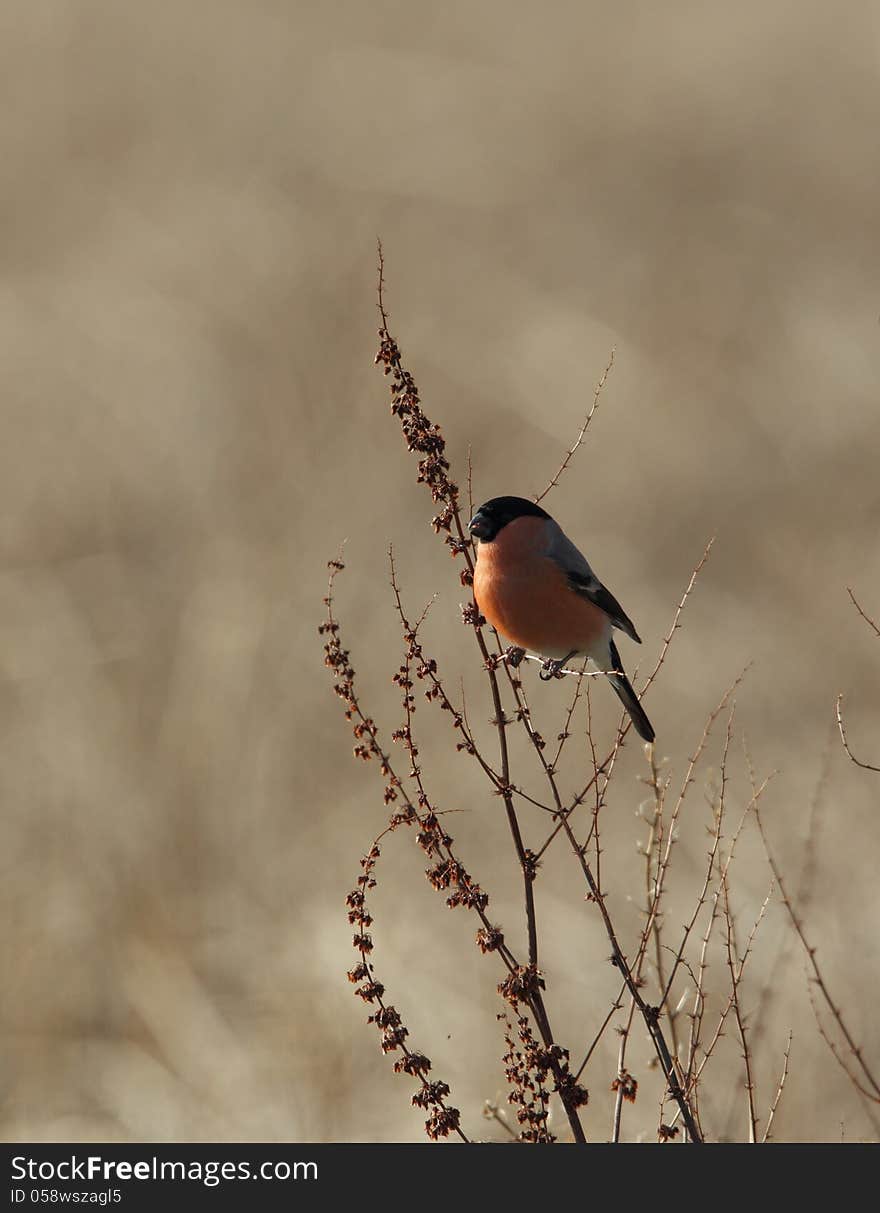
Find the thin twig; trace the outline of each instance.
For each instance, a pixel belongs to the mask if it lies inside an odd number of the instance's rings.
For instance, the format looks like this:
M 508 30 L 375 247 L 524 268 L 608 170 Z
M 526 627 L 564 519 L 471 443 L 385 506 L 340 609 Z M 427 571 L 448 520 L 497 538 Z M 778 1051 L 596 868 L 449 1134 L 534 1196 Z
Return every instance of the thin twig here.
M 589 1047 L 575 1075 L 575 1079 L 579 1080 L 614 1015 L 621 1009 L 623 995 L 626 989 L 626 982 L 621 987 L 619 992 Z
M 880 1132 L 880 1121 L 873 1109 L 872 1104 L 877 1102 L 850 1067 L 837 1044 L 831 1036 L 822 1020 L 820 1011 L 817 1005 L 813 985 L 807 977 L 807 992 L 816 1025 L 820 1036 L 826 1045 L 840 1068 L 845 1074 L 853 1086 L 864 1099 L 863 1110 L 876 1132 Z
M 823 750 L 818 777 L 811 797 L 808 816 L 807 836 L 804 844 L 801 868 L 796 885 L 795 896 L 803 914 L 808 909 L 812 900 L 817 862 L 818 841 L 825 796 L 830 775 L 835 726 L 829 721 L 828 737 Z M 769 965 L 768 972 L 774 976 L 762 985 L 757 1006 L 752 1015 L 753 1030 L 757 1038 L 763 1038 L 765 1021 L 770 1012 L 771 1003 L 779 987 L 779 976 L 786 967 L 792 948 L 797 946 L 797 940 L 789 931 L 779 937 L 775 958 Z
M 851 588 L 847 587 L 848 594 L 856 609 L 865 622 L 871 627 L 877 637 L 880 638 L 880 628 L 870 616 L 864 610 L 856 598 Z
M 635 1001 L 631 998 L 626 1025 L 618 1030 L 620 1035 L 620 1042 L 618 1054 L 617 1079 L 613 1085 L 615 1093 L 615 1100 L 612 1130 L 612 1142 L 618 1143 L 620 1139 L 623 1105 L 625 1098 L 635 1099 L 635 1081 L 626 1069 L 626 1051 L 635 1011 Z
M 836 703 L 836 713 L 839 732 L 844 749 L 847 755 L 854 764 L 863 769 L 878 773 L 880 773 L 880 767 L 864 762 L 857 758 L 852 752 L 848 744 L 844 723 L 841 706 L 843 698 L 843 694 L 839 692 Z
M 719 1017 L 716 1029 L 700 1063 L 695 1069 L 689 1061 L 687 1092 L 692 1098 L 696 1097 L 701 1076 L 723 1034 L 723 1029 L 734 1003 L 734 997 L 732 991 L 728 996 L 726 1004 Z M 751 953 L 756 935 L 764 918 L 772 896 L 772 885 L 771 891 L 764 900 L 746 941 L 746 945 L 737 965 L 737 983 L 741 982 L 746 965 Z M 703 992 L 703 968 L 699 977 L 699 986 L 700 996 L 705 1003 Z M 670 1123 L 673 1127 L 677 1121 L 679 1115 L 678 1110 Z M 713 906 L 713 922 L 718 915 Z M 704 941 L 708 942 L 708 931 Z M 694 1054 L 696 1046 L 692 1047 Z
M 536 504 L 541 502 L 558 482 L 568 466 L 570 461 L 583 442 L 588 428 L 598 407 L 602 392 L 614 362 L 615 351 L 613 347 L 604 372 L 595 390 L 593 400 L 574 444 L 568 451 L 561 465 L 545 489 L 535 497 Z
M 467 476 L 466 480 L 468 504 L 468 515 L 471 519 L 474 514 L 474 505 L 472 481 L 472 446 L 468 443 L 466 464 L 467 468 Z
M 565 723 L 562 730 L 557 737 L 558 747 L 551 764 L 554 770 L 558 767 L 564 746 L 570 735 L 571 722 L 581 695 L 582 681 L 579 677 L 575 683 L 575 689 L 567 711 Z M 589 743 L 595 760 L 595 752 L 589 718 L 588 720 L 587 733 Z M 585 657 L 581 673 L 587 673 L 586 666 L 588 659 Z M 588 700 L 588 718 L 590 713 L 590 706 Z M 588 692 L 591 684 L 587 683 Z
M 746 1023 L 739 997 L 740 974 L 737 970 L 737 966 L 733 934 L 733 920 L 730 905 L 728 881 L 724 876 L 721 882 L 723 894 L 723 912 L 726 928 L 725 943 L 727 964 L 731 982 L 732 1007 L 740 1040 L 745 1071 L 745 1086 L 747 1093 L 748 1123 L 749 1142 L 755 1145 L 757 1138 L 757 1118 L 754 1093 L 755 1088 L 753 1076 L 751 1050 L 748 1040 Z
M 839 733 L 845 752 L 852 762 L 859 767 L 880 774 L 880 767 L 862 761 L 855 757 L 848 744 L 841 707 L 843 695 L 841 692 L 836 699 L 836 713 Z M 880 637 L 880 628 L 876 623 L 865 611 L 860 604 L 851 588 L 847 587 L 848 594 L 858 613 L 874 632 L 875 636 Z
M 640 946 L 639 955 L 643 953 L 647 945 L 654 919 L 659 911 L 666 876 L 670 862 L 672 849 L 676 836 L 676 826 L 688 789 L 694 778 L 694 772 L 707 745 L 713 725 L 742 681 L 749 668 L 748 665 L 728 688 L 715 708 L 710 713 L 696 749 L 690 759 L 684 780 L 670 819 L 666 843 L 662 858 L 658 864 L 654 896 Z
M 813 980 L 841 1033 L 862 1077 L 862 1082 L 857 1085 L 857 1089 L 870 1100 L 880 1104 L 880 1086 L 864 1059 L 861 1049 L 853 1037 L 838 1006 L 834 1002 L 816 959 L 816 949 L 808 942 L 803 925 L 788 894 L 782 875 L 771 851 L 760 813 L 756 806 L 755 817 L 767 859 L 792 925 L 804 949 Z M 840 1056 L 836 1050 L 831 1051 L 840 1065 Z M 844 1066 L 845 1071 L 852 1081 L 851 1072 Z
M 793 1034 L 789 1030 L 788 1042 L 785 1050 L 783 1068 L 769 1112 L 766 1126 L 761 1140 L 762 1144 L 767 1142 L 770 1138 L 773 1121 L 780 1101 L 789 1070 L 789 1063 Z

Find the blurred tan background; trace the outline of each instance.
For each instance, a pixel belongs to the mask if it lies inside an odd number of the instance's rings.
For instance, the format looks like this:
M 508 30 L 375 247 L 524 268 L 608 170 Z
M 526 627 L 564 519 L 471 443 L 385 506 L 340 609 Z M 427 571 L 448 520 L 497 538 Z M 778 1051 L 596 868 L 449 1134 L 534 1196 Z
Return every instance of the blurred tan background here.
M 547 503 L 636 621 L 645 645 L 623 657 L 648 669 L 707 536 L 719 538 L 648 708 L 678 780 L 710 708 L 749 659 L 755 663 L 738 695 L 734 811 L 743 803 L 742 730 L 761 774 L 779 768 L 764 809 L 776 852 L 798 888 L 814 793 L 824 773 L 806 918 L 826 972 L 868 1057 L 877 1061 L 878 778 L 849 765 L 833 727 L 834 695 L 845 690 L 852 748 L 877 762 L 880 648 L 847 600 L 846 585 L 880 615 L 878 439 L 880 10 L 875 3 L 616 4 L 188 2 L 184 5 L 34 0 L 0 6 L 0 172 L 2 179 L 0 538 L 3 1137 L 49 1139 L 422 1140 L 421 1122 L 344 978 L 353 957 L 342 901 L 384 816 L 380 784 L 355 764 L 316 636 L 328 557 L 348 538 L 338 604 L 370 707 L 390 731 L 399 721 L 385 552 L 393 540 L 409 605 L 440 591 L 425 635 L 453 686 L 473 665 L 454 568 L 426 526 L 432 511 L 387 410 L 386 385 L 371 365 L 375 342 L 375 236 L 385 241 L 392 326 L 458 465 L 472 444 L 476 497 L 542 489 L 574 435 L 613 345 L 617 359 L 585 449 Z M 389 843 L 376 899 L 377 970 L 475 1135 L 504 1136 L 479 1110 L 503 1090 L 495 967 L 472 947 L 473 922 L 431 893 L 409 838 Z M 775 1127 L 786 1140 L 862 1139 L 876 1134 L 815 1031 L 801 959 L 775 904 L 759 935 L 748 992 L 763 1117 L 793 1028 L 792 1072 Z M 602 933 L 559 849 L 539 885 L 550 1008 L 574 1055 L 591 1036 L 615 987 Z M 449 733 L 426 706 L 417 717 L 442 804 L 463 809 L 452 831 L 513 940 L 522 934 L 516 875 L 499 809 L 464 758 L 448 763 Z M 620 868 L 612 904 L 632 942 L 638 929 L 641 752 L 628 745 L 608 818 L 607 862 Z M 744 1100 L 732 1037 L 707 1075 L 706 1124 L 713 1137 L 743 1137 Z M 704 769 L 689 801 L 673 880 L 684 907 L 699 884 L 707 816 Z M 609 1036 L 589 1073 L 588 1135 L 607 1137 L 618 1038 Z M 750 834 L 734 872 L 736 908 L 747 927 L 768 889 L 766 862 Z M 652 1135 L 657 1109 L 646 1047 L 634 1038 L 629 1062 L 646 1095 L 624 1118 L 624 1136 Z M 562 708 L 559 684 L 540 689 L 529 685 L 549 735 Z M 613 695 L 595 687 L 597 726 L 609 736 L 617 714 Z M 544 825 L 523 817 L 533 842 Z

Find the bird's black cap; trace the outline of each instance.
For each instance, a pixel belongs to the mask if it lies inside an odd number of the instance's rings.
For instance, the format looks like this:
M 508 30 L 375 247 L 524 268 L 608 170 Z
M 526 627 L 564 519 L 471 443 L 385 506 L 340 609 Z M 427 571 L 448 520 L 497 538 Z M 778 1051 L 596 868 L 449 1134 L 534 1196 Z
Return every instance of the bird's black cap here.
M 480 506 L 469 523 L 469 532 L 483 542 L 491 542 L 497 535 L 501 529 L 516 518 L 527 516 L 546 518 L 551 517 L 534 501 L 514 496 L 500 496 L 492 499 Z

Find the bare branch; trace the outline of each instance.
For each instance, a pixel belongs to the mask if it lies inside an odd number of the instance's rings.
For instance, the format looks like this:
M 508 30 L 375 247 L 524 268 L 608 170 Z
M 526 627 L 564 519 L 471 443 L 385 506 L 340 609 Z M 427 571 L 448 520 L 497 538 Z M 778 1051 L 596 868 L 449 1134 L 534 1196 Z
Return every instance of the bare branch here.
M 785 1050 L 783 1067 L 774 1098 L 768 1114 L 767 1123 L 761 1140 L 762 1144 L 767 1142 L 770 1138 L 773 1121 L 780 1101 L 789 1070 L 789 1063 L 793 1034 L 789 1030 L 788 1042 Z
M 836 713 L 839 732 L 844 749 L 847 755 L 854 764 L 863 769 L 878 773 L 880 773 L 880 767 L 859 760 L 851 751 L 848 744 L 841 707 L 843 696 L 842 692 L 837 696 L 836 707 Z
M 813 980 L 846 1043 L 847 1048 L 856 1065 L 857 1072 L 861 1074 L 861 1081 L 856 1088 L 867 1098 L 876 1103 L 880 1103 L 880 1086 L 864 1059 L 861 1048 L 855 1041 L 838 1006 L 834 1002 L 816 959 L 816 950 L 808 941 L 801 921 L 788 894 L 781 873 L 770 849 L 760 813 L 756 805 L 755 817 L 769 864 L 791 923 L 804 949 Z M 831 1050 L 840 1065 L 841 1060 L 837 1050 Z M 852 1081 L 852 1076 L 848 1068 L 844 1066 L 844 1070 Z
M 686 1090 L 691 1098 L 695 1098 L 701 1076 L 723 1034 L 723 1029 L 734 1003 L 734 996 L 732 991 L 728 996 L 726 1004 L 719 1017 L 715 1032 L 699 1065 L 695 1067 L 696 1042 L 692 1041 L 688 1067 L 686 1073 L 687 1083 Z M 773 886 L 763 902 L 747 939 L 745 947 L 736 965 L 737 985 L 741 982 L 744 970 L 749 959 L 758 930 L 764 918 L 771 899 Z M 721 884 L 719 883 L 712 916 L 705 938 L 698 981 L 698 998 L 702 1004 L 698 1022 L 702 1023 L 705 1000 L 703 982 L 705 970 L 705 953 L 712 925 L 718 916 L 716 907 L 721 895 Z M 670 1124 L 674 1126 L 678 1118 L 678 1111 Z M 720 881 L 726 879 L 726 870 Z
M 640 957 L 646 948 L 654 920 L 658 914 L 663 891 L 664 883 L 670 862 L 672 849 L 676 835 L 676 826 L 688 789 L 694 778 L 694 772 L 707 745 L 713 725 L 743 680 L 749 668 L 748 665 L 727 689 L 718 704 L 710 713 L 696 749 L 690 759 L 684 780 L 671 816 L 666 838 L 666 844 L 658 863 L 655 881 L 653 898 L 639 950 Z
M 839 693 L 837 698 L 836 705 L 836 714 L 839 732 L 844 749 L 847 755 L 856 766 L 880 774 L 880 767 L 862 761 L 855 757 L 848 744 L 842 712 L 842 704 L 843 694 Z M 847 587 L 848 594 L 858 613 L 874 632 L 875 636 L 880 637 L 880 628 L 876 623 L 865 611 L 856 598 L 851 588 Z
M 851 588 L 847 587 L 848 594 L 856 609 L 865 622 L 871 627 L 877 637 L 880 638 L 880 628 L 870 616 L 864 610 L 856 598 Z
M 757 1140 L 757 1117 L 755 1105 L 751 1050 L 748 1040 L 746 1023 L 740 1002 L 739 992 L 741 973 L 738 969 L 733 934 L 733 920 L 730 905 L 729 890 L 726 874 L 721 881 L 723 896 L 723 912 L 726 929 L 725 943 L 727 964 L 731 982 L 731 994 L 732 1006 L 742 1049 L 742 1057 L 745 1069 L 745 1085 L 747 1096 L 749 1142 L 754 1145 Z
M 588 1049 L 582 1062 L 575 1075 L 575 1079 L 579 1080 L 608 1026 L 617 1011 L 621 1009 L 623 995 L 626 989 L 626 982 L 621 987 L 619 992 Z
M 654 681 L 663 665 L 674 635 L 681 625 L 680 619 L 690 595 L 700 574 L 708 559 L 716 537 L 712 536 L 707 543 L 699 561 L 693 570 L 687 586 L 674 614 L 672 624 L 664 639 L 658 659 L 654 668 L 638 696 L 640 700 Z
M 536 504 L 541 502 L 556 485 L 567 468 L 572 458 L 582 444 L 588 428 L 598 407 L 601 395 L 614 362 L 615 351 L 613 347 L 604 372 L 594 392 L 594 397 L 575 442 L 568 451 L 561 465 L 545 489 L 535 497 Z

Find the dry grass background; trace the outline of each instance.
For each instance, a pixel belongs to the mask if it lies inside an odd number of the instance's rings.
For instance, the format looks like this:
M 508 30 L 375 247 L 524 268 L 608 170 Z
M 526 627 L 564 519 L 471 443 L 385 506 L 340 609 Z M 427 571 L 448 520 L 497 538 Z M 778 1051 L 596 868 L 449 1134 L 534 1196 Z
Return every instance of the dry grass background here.
M 37 0 L 0 7 L 2 446 L 0 450 L 0 785 L 3 809 L 2 962 L 5 1138 L 420 1140 L 422 1127 L 344 981 L 352 957 L 342 901 L 384 811 L 353 763 L 315 635 L 328 555 L 349 538 L 338 603 L 370 702 L 397 722 L 385 549 L 393 539 L 410 603 L 440 589 L 429 636 L 455 679 L 462 641 L 455 570 L 426 528 L 431 505 L 415 483 L 375 371 L 374 236 L 385 238 L 393 328 L 457 459 L 474 444 L 476 496 L 540 490 L 572 437 L 613 344 L 617 360 L 587 446 L 548 504 L 637 622 L 651 659 L 708 534 L 719 538 L 649 710 L 677 771 L 724 687 L 753 658 L 737 707 L 760 771 L 780 768 L 764 808 L 777 853 L 797 883 L 815 786 L 828 766 L 808 921 L 830 979 L 870 1057 L 876 1057 L 877 778 L 850 766 L 833 731 L 834 694 L 845 689 L 852 748 L 877 761 L 880 651 L 845 596 L 850 583 L 868 610 L 880 610 L 878 447 L 880 11 L 874 3 L 604 4 L 206 2 L 146 7 L 114 0 Z M 406 840 L 389 860 L 375 933 L 385 981 L 471 1126 L 502 1084 L 493 973 L 471 945 L 472 925 L 443 911 Z M 799 958 L 777 907 L 759 940 L 751 989 L 771 988 L 755 1036 L 765 1108 L 793 1026 L 792 1072 L 775 1128 L 784 1139 L 860 1138 L 874 1133 L 814 1029 Z M 538 900 L 555 925 L 544 961 L 563 1037 L 586 1039 L 609 984 L 602 934 L 566 877 L 551 866 Z M 440 771 L 442 791 L 464 808 L 455 835 L 510 931 L 519 929 L 514 869 L 494 799 L 467 800 L 471 770 Z M 712 1099 L 714 1134 L 742 1135 L 745 1108 L 731 1051 Z M 737 904 L 751 917 L 769 882 L 754 844 L 737 864 Z M 624 872 L 635 856 L 637 785 L 609 834 Z M 611 1051 L 594 1077 L 588 1134 L 607 1136 Z M 704 839 L 698 812 L 681 844 L 680 880 L 696 881 Z M 655 1123 L 655 1103 L 626 1119 L 629 1135 Z M 612 727 L 614 696 L 597 687 L 600 718 Z M 631 743 L 624 781 L 645 770 Z M 630 1069 L 644 1074 L 648 1051 L 633 1048 Z

